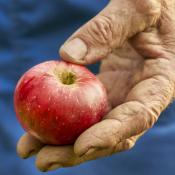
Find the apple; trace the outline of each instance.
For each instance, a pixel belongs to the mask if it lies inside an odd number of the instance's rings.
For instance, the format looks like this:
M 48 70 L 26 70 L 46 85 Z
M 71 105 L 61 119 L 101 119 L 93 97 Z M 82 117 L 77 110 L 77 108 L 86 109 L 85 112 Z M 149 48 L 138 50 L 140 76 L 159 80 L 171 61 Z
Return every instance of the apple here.
M 19 81 L 16 87 L 14 95 L 14 104 L 17 117 L 23 128 L 29 133 L 41 141 L 47 144 L 58 145 L 73 144 L 79 135 L 88 128 L 101 120 L 107 112 L 108 106 L 106 91 L 101 82 L 86 68 L 82 66 L 62 61 L 48 61 L 35 66 L 26 72 Z

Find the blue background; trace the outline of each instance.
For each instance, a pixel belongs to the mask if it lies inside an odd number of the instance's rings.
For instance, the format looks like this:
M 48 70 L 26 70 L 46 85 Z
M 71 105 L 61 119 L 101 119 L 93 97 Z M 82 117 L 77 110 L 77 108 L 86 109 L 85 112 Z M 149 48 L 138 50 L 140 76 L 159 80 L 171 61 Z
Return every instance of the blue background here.
M 16 144 L 19 138 L 24 132 L 18 123 L 16 119 L 13 107 L 13 92 L 16 84 L 21 75 L 29 68 L 42 61 L 58 58 L 57 50 L 70 34 L 96 14 L 107 4 L 107 0 L 0 0 L 0 175 L 37 175 L 42 174 L 35 167 L 33 158 L 26 160 L 21 160 L 16 153 Z M 86 163 L 79 166 L 65 169 L 61 169 L 46 174 L 73 175 L 121 175 L 175 175 L 175 119 L 174 115 L 175 109 L 175 103 L 172 103 L 166 111 L 162 113 L 160 119 L 154 127 L 138 141 L 134 149 L 126 152 L 114 155 L 108 158 L 104 158 Z M 98 65 L 90 67 L 93 72 L 98 72 Z

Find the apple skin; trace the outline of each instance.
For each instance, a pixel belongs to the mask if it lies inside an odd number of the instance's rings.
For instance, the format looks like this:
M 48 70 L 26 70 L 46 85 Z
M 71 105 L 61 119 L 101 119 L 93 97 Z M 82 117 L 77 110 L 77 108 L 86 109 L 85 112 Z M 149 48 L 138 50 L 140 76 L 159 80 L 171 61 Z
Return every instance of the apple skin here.
M 102 119 L 108 110 L 108 103 L 105 89 L 100 81 L 96 77 L 96 76 L 83 66 L 73 64 L 62 61 L 48 61 L 35 66 L 24 74 L 19 81 L 16 87 L 14 95 L 14 104 L 17 117 L 23 128 L 29 133 L 41 141 L 47 144 L 58 145 L 62 145 L 73 144 L 78 136 L 84 131 Z M 69 72 L 73 73 L 75 80 L 69 84 L 62 83 L 63 71 L 67 76 Z

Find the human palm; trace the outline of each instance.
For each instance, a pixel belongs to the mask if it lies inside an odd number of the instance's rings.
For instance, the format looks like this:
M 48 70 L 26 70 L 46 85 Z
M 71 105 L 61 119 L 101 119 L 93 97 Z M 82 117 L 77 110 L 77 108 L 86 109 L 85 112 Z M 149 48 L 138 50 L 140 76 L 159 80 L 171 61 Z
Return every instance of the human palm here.
M 115 33 L 107 33 L 109 40 L 105 38 L 106 28 L 103 32 L 103 21 L 111 19 L 100 20 L 96 17 L 100 21 L 99 26 L 95 24 L 98 22 L 86 24 L 81 30 L 78 30 L 67 42 L 71 42 L 72 38 L 78 37 L 86 41 L 89 48 L 87 53 L 86 47 L 83 43 L 78 43 L 79 40 L 72 41 L 73 45 L 79 45 L 83 52 L 86 51 L 86 56 L 81 53 L 74 53 L 78 50 L 72 49 L 75 52 L 69 55 L 70 49 L 66 45 L 67 53 L 62 48 L 60 54 L 65 60 L 81 64 L 91 63 L 97 61 L 99 57 L 103 59 L 98 77 L 102 82 L 106 88 L 109 102 L 109 112 L 102 121 L 89 128 L 79 136 L 74 145 L 68 146 L 46 146 L 34 138 L 27 134 L 22 137 L 18 144 L 18 152 L 20 156 L 24 158 L 37 153 L 36 165 L 41 171 L 46 171 L 61 167 L 73 166 L 86 161 L 109 155 L 132 148 L 139 137 L 155 124 L 160 114 L 168 105 L 174 97 L 175 70 L 175 39 L 174 35 L 175 27 L 175 14 L 174 10 L 175 4 L 174 0 L 163 1 L 161 14 L 157 11 L 160 1 L 156 0 L 151 0 L 147 1 L 143 1 L 143 7 L 149 11 L 147 20 L 148 24 L 142 24 L 137 25 L 138 29 L 132 27 L 131 34 L 126 38 L 121 38 L 128 32 L 112 31 Z M 122 0 L 113 0 L 112 3 L 118 3 L 118 7 L 124 4 Z M 134 16 L 138 21 L 140 18 L 140 13 Z M 102 36 L 98 36 L 96 28 L 101 32 Z M 83 57 L 83 60 L 76 60 L 75 57 Z M 130 4 L 131 0 L 125 0 L 125 4 Z M 129 30 L 124 25 L 124 30 Z M 110 34 L 113 36 L 110 42 Z M 103 11 L 100 16 L 104 16 Z M 114 4 L 111 5 L 113 9 Z M 118 36 L 114 34 L 117 32 Z M 151 19 L 149 15 L 153 17 Z M 118 16 L 119 21 L 120 17 Z
M 100 80 L 101 80 L 105 87 L 107 92 L 109 104 L 111 109 L 116 107 L 118 105 L 123 104 L 128 94 L 131 90 L 141 79 L 141 72 L 143 71 L 144 63 L 144 57 L 137 53 L 132 46 L 132 45 L 127 42 L 122 48 L 114 50 L 106 59 L 101 62 L 100 70 L 98 75 L 97 75 Z

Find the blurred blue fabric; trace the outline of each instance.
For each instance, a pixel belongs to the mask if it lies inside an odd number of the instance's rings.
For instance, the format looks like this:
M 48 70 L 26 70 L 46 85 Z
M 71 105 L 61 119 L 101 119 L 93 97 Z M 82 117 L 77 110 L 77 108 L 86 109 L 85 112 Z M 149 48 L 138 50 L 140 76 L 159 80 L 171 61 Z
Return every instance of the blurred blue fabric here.
M 13 107 L 13 92 L 17 81 L 24 72 L 29 68 L 40 62 L 51 59 L 58 59 L 57 51 L 59 47 L 67 38 L 74 31 L 80 26 L 96 14 L 107 4 L 107 0 L 83 0 L 1 0 L 0 3 L 0 175 L 37 175 L 42 174 L 35 167 L 33 158 L 26 160 L 21 160 L 16 153 L 16 144 L 19 138 L 24 132 L 18 123 L 16 119 Z M 47 174 L 58 175 L 62 175 L 115 175 L 171 175 L 175 174 L 175 119 L 174 115 L 175 111 L 175 103 L 172 103 L 165 112 L 162 113 L 160 119 L 154 127 L 138 141 L 135 147 L 129 151 L 86 163 L 76 167 L 61 169 Z M 98 65 L 90 67 L 92 71 L 98 72 Z

